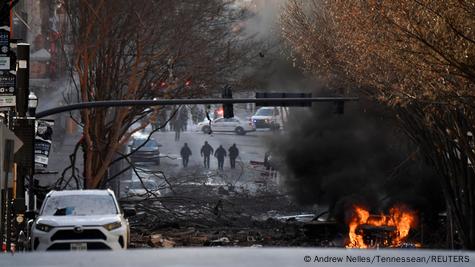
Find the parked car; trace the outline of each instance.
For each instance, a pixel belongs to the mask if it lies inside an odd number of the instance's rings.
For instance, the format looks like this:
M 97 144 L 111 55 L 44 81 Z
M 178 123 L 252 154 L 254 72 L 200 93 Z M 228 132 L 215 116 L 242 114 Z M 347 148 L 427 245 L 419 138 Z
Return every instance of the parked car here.
M 166 182 L 165 180 L 165 176 L 164 174 L 159 172 L 142 169 L 138 170 L 137 169 L 137 173 L 133 171 L 132 170 L 131 176 L 132 177 L 124 182 L 139 181 L 140 179 L 145 180 L 150 180 L 155 182 L 159 186 Z
M 281 114 L 278 107 L 260 107 L 251 118 L 252 123 L 255 128 L 258 129 L 265 129 L 278 130 L 282 127 L 283 123 Z
M 203 121 L 198 124 L 198 128 L 204 133 L 217 132 L 235 132 L 236 134 L 243 135 L 248 132 L 255 131 L 255 129 L 250 121 L 246 121 L 236 117 L 231 118 L 218 118 L 211 121 L 211 123 L 207 120 Z
M 31 247 L 33 251 L 78 250 L 92 250 L 96 249 L 113 250 L 127 249 L 130 238 L 130 230 L 128 221 L 126 217 L 134 215 L 135 209 L 124 209 L 124 213 L 121 213 L 119 206 L 113 191 L 109 190 L 66 190 L 64 191 L 52 191 L 47 194 L 40 211 L 32 226 L 31 233 Z
M 153 130 L 153 126 L 150 124 L 143 129 L 132 134 L 132 137 L 136 139 L 145 139 L 151 134 Z M 137 123 L 131 127 L 133 129 L 138 128 L 140 125 Z
M 160 153 L 159 148 L 161 145 L 155 139 L 151 138 L 147 140 L 146 138 L 137 138 L 132 140 L 130 147 L 131 151 L 136 151 L 131 154 L 130 158 L 132 162 L 153 162 L 160 166 Z
M 158 184 L 154 180 L 146 179 L 138 180 L 121 181 L 121 186 L 123 189 L 120 196 L 121 200 L 142 200 L 146 199 L 150 197 L 156 197 L 161 195 Z

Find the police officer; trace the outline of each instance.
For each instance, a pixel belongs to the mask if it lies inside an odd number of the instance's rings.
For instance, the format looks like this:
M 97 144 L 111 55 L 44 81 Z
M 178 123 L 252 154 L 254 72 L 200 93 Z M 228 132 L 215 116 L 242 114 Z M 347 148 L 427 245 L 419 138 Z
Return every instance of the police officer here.
M 182 158 L 183 167 L 187 167 L 189 161 L 189 157 L 193 154 L 192 153 L 190 149 L 187 144 L 188 143 L 184 143 L 184 145 L 181 149 L 180 154 Z
M 229 156 L 231 169 L 235 169 L 236 158 L 239 156 L 239 152 L 238 148 L 237 148 L 235 143 L 228 149 L 229 153 Z
M 223 170 L 224 164 L 224 159 L 226 156 L 226 151 L 221 144 L 218 149 L 215 151 L 214 156 L 217 158 L 218 162 L 218 168 L 219 170 Z
M 214 151 L 213 147 L 209 145 L 207 141 L 206 140 L 204 144 L 202 147 L 200 153 L 201 151 L 201 156 L 204 157 L 204 167 L 209 169 L 210 157 L 210 156 L 213 152 Z

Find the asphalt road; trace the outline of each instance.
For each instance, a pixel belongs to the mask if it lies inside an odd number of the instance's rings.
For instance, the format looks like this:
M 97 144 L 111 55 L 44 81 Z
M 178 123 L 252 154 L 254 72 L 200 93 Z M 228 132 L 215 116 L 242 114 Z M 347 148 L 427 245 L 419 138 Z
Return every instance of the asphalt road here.
M 190 157 L 189 165 L 186 171 L 192 171 L 198 169 L 203 169 L 203 159 L 200 155 L 200 150 L 205 141 L 208 141 L 211 146 L 216 150 L 221 144 L 226 150 L 235 142 L 240 152 L 237 162 L 237 167 L 245 170 L 249 176 L 256 176 L 247 170 L 252 167 L 249 164 L 250 161 L 263 161 L 266 151 L 268 151 L 268 139 L 276 133 L 268 131 L 260 131 L 247 133 L 246 135 L 237 135 L 234 133 L 221 133 L 205 134 L 199 131 L 189 131 L 181 132 L 181 137 L 179 141 L 175 141 L 175 132 L 171 131 L 165 132 L 157 132 L 153 136 L 162 146 L 160 150 L 162 158 L 160 166 L 149 165 L 144 168 L 153 170 L 157 169 L 163 171 L 168 175 L 172 175 L 183 170 L 181 157 L 179 154 L 181 148 L 186 141 L 194 154 Z M 69 136 L 63 141 L 56 139 L 53 146 L 49 165 L 46 171 L 55 171 L 59 172 L 58 174 L 44 175 L 38 175 L 41 185 L 49 185 L 53 183 L 57 180 L 61 173 L 69 164 L 69 155 L 73 150 L 79 135 L 75 136 Z M 236 177 L 240 175 L 239 170 L 230 171 L 230 167 L 229 158 L 225 158 L 224 172 Z M 210 171 L 217 171 L 217 159 L 211 156 L 210 165 Z M 82 173 L 82 163 L 79 159 L 78 171 Z M 83 155 L 79 154 L 77 158 L 81 159 Z
M 157 249 L 116 251 L 112 252 L 106 251 L 31 253 L 4 254 L 0 256 L 0 266 L 33 266 L 37 267 L 50 266 L 100 266 L 104 267 L 127 266 L 139 266 L 144 267 L 153 266 L 171 266 L 175 267 L 188 266 L 212 267 L 217 266 L 242 267 L 253 266 L 271 267 L 286 266 L 330 266 L 334 267 L 359 266 L 389 266 L 393 267 L 406 266 L 472 266 L 475 259 L 475 253 L 471 251 L 417 250 L 399 249 L 365 250 L 355 249 L 301 248 L 174 248 L 170 249 Z
M 181 168 L 181 162 L 180 149 L 186 141 L 192 152 L 190 159 L 188 168 L 192 168 L 198 166 L 203 166 L 203 159 L 200 154 L 201 148 L 206 140 L 216 150 L 221 145 L 228 151 L 229 147 L 235 143 L 239 151 L 238 163 L 249 164 L 250 161 L 263 161 L 265 153 L 268 149 L 268 140 L 274 133 L 267 131 L 250 132 L 245 135 L 237 135 L 234 133 L 221 133 L 205 134 L 201 132 L 191 131 L 181 132 L 179 141 L 175 141 L 175 132 L 168 131 L 156 133 L 152 136 L 163 146 L 160 149 L 161 157 L 168 156 L 168 158 L 161 158 L 164 164 L 176 165 L 176 167 Z M 217 169 L 217 159 L 211 156 L 210 165 L 210 169 Z M 225 160 L 225 170 L 230 168 L 228 156 Z

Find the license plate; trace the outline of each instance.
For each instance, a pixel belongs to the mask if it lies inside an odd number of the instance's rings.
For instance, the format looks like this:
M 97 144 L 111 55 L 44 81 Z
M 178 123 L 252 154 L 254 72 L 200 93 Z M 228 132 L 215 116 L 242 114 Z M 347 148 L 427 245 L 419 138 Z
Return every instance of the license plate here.
M 71 251 L 86 251 L 87 249 L 87 243 L 71 243 L 70 246 Z

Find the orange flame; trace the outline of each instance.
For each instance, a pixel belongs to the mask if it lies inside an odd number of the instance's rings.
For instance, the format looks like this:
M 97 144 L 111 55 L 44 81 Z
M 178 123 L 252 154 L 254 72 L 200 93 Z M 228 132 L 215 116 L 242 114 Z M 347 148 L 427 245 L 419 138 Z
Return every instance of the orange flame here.
M 393 207 L 389 210 L 389 215 L 380 214 L 382 215 L 370 215 L 368 210 L 361 206 L 353 205 L 353 213 L 348 223 L 349 231 L 349 240 L 346 246 L 348 248 L 368 248 L 368 245 L 364 241 L 362 232 L 357 232 L 359 225 L 369 225 L 378 227 L 383 226 L 394 227 L 395 229 L 391 236 L 392 238 L 389 244 L 382 244 L 391 247 L 398 247 L 404 242 L 409 234 L 410 229 L 416 225 L 417 219 L 415 212 L 402 205 L 400 205 Z

